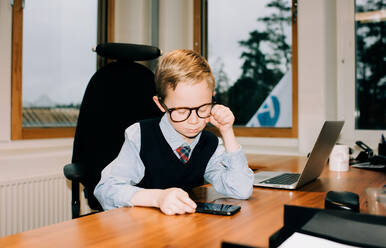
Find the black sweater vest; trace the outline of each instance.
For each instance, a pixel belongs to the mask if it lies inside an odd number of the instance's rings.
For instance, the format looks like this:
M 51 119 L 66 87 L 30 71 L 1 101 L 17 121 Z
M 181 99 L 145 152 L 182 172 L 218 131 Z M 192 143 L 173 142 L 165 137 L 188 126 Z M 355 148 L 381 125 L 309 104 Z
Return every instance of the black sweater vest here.
M 213 133 L 203 130 L 199 141 L 192 152 L 189 161 L 184 165 L 175 154 L 164 137 L 159 126 L 160 118 L 152 119 L 140 121 L 141 139 L 140 157 L 144 164 L 145 168 L 144 177 L 137 186 L 149 189 L 164 189 L 172 187 L 177 187 L 188 191 L 194 187 L 202 185 L 204 181 L 204 175 L 207 164 L 218 146 L 218 139 Z

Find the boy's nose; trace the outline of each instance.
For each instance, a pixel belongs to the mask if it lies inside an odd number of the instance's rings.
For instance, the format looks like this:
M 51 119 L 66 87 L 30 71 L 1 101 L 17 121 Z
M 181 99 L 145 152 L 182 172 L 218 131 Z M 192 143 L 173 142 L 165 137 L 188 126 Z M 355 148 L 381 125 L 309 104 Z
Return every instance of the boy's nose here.
M 192 111 L 188 119 L 188 122 L 192 124 L 194 124 L 198 122 L 199 120 L 199 118 L 196 112 L 197 111 Z

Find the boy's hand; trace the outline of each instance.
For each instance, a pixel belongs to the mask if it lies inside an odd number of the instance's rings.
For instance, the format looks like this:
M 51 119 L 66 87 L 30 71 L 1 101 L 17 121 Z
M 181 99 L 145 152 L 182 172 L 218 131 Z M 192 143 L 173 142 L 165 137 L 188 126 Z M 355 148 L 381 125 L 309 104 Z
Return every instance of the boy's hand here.
M 223 105 L 216 104 L 212 109 L 210 118 L 209 119 L 210 123 L 212 123 L 215 127 L 219 129 L 220 133 L 223 134 L 228 131 L 232 129 L 235 118 L 231 110 L 227 107 Z
M 158 200 L 159 202 L 159 207 L 164 214 L 169 215 L 189 213 L 194 213 L 196 208 L 196 203 L 190 199 L 188 194 L 186 192 L 179 188 L 168 188 L 170 189 L 165 189 L 160 195 Z
M 240 149 L 240 146 L 237 141 L 234 134 L 233 129 L 233 125 L 235 118 L 231 110 L 227 107 L 223 105 L 216 104 L 212 109 L 211 115 L 209 119 L 210 123 L 211 123 L 217 128 L 218 128 L 223 139 L 225 148 L 227 152 L 234 152 Z

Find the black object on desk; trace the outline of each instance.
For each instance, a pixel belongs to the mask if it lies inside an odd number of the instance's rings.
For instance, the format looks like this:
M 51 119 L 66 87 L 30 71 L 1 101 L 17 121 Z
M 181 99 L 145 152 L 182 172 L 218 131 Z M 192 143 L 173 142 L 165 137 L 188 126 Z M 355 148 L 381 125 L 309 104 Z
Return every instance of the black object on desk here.
M 270 237 L 269 242 L 269 247 L 277 247 L 280 245 L 296 232 L 324 239 L 349 245 L 364 247 L 385 247 L 386 241 L 386 216 L 379 216 L 366 214 L 356 213 L 349 211 L 325 210 L 321 209 L 284 205 L 284 226 Z
M 244 245 L 242 244 L 234 243 L 223 241 L 221 244 L 221 248 L 256 248 L 258 247 Z
M 356 144 L 357 145 L 364 150 L 364 151 L 368 156 L 369 157 L 373 156 L 373 150 L 367 145 L 361 141 L 357 141 L 355 142 Z
M 386 156 L 386 143 L 379 143 L 378 146 L 378 154 L 384 156 Z
M 381 143 L 378 144 L 378 154 L 384 156 L 386 156 L 386 140 L 383 134 L 381 136 Z
M 356 162 L 358 163 L 369 162 L 369 158 L 373 156 L 373 150 L 371 148 L 361 141 L 356 141 L 356 145 L 357 145 L 364 150 L 360 152 L 355 159 Z
M 351 192 L 343 191 L 329 191 L 326 196 L 325 201 L 325 209 L 347 210 L 355 212 L 359 212 L 359 195 Z
M 350 164 L 352 167 L 370 169 L 386 169 L 386 156 L 381 154 L 385 151 L 381 150 L 384 149 L 381 145 L 386 146 L 386 144 L 380 143 L 378 149 L 378 151 L 379 155 L 374 155 L 374 153 L 372 149 L 364 143 L 361 141 L 356 141 L 356 144 L 364 151 L 361 151 L 355 159 L 350 160 Z

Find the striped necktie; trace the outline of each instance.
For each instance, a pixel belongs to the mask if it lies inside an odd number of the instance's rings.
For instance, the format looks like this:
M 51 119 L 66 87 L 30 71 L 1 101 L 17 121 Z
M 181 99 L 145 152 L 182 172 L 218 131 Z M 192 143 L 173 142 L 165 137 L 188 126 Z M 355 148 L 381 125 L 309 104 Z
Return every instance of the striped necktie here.
M 176 150 L 180 157 L 180 161 L 184 164 L 186 164 L 187 163 L 189 159 L 189 155 L 191 150 L 190 146 L 181 146 L 176 149 Z

